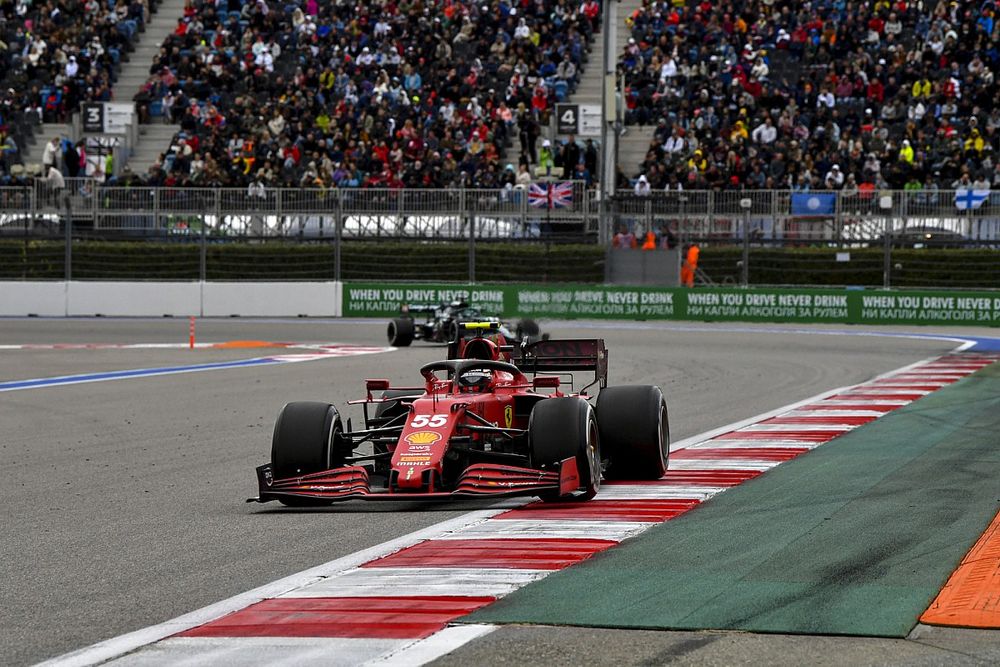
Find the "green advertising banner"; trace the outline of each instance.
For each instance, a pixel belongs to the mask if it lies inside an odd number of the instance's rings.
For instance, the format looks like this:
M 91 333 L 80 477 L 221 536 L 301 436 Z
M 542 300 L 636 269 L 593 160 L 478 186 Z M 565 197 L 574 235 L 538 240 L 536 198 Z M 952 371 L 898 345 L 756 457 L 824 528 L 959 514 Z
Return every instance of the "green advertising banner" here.
M 434 305 L 458 300 L 462 300 L 487 312 L 502 315 L 509 314 L 506 305 L 506 287 L 482 285 L 468 286 L 452 284 L 419 284 L 357 283 L 352 282 L 343 284 L 342 316 L 358 316 L 362 317 L 391 316 L 398 314 L 402 305 L 426 304 Z
M 343 316 L 393 316 L 405 304 L 434 304 L 462 299 L 486 312 L 508 317 L 612 319 L 653 319 L 707 321 L 822 323 L 881 324 L 937 324 L 1000 326 L 1000 293 L 908 291 L 904 292 L 850 289 L 720 288 L 671 288 L 580 285 L 538 286 L 524 285 L 429 285 L 366 283 L 345 283 L 343 289 Z

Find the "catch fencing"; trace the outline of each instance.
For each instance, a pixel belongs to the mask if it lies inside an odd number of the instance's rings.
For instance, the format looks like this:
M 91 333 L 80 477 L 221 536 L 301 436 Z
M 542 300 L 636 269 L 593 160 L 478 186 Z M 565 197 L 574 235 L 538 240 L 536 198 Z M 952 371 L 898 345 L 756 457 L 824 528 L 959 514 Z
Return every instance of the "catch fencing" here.
M 547 183 L 540 189 L 358 189 L 276 188 L 252 189 L 103 186 L 90 179 L 66 179 L 66 187 L 57 193 L 42 179 L 27 187 L 0 187 L 0 242 L 21 239 L 23 271 L 10 270 L 11 253 L 0 254 L 0 272 L 6 276 L 117 279 L 135 278 L 135 268 L 120 260 L 123 245 L 157 279 L 399 279 L 414 280 L 591 282 L 603 280 L 604 252 L 619 251 L 621 232 L 642 239 L 652 230 L 657 247 L 695 243 L 703 249 L 698 282 L 723 285 L 855 285 L 885 287 L 991 287 L 999 280 L 1000 194 L 975 190 L 794 192 L 788 191 L 655 191 L 643 197 L 627 190 L 602 203 L 597 191 L 572 181 L 556 195 Z M 285 249 L 262 261 L 259 246 Z M 287 246 L 297 245 L 294 266 L 289 266 Z M 142 247 L 158 241 L 156 253 Z M 162 242 L 178 245 L 167 253 Z

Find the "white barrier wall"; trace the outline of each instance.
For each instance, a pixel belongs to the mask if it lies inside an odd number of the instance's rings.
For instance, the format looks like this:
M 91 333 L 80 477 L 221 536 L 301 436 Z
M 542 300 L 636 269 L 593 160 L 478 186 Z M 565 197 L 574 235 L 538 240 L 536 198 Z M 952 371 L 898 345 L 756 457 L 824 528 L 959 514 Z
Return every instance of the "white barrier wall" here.
M 201 285 L 197 282 L 92 282 L 72 281 L 68 283 L 67 314 L 71 316 L 162 316 L 167 315 L 180 317 L 198 315 L 201 309 Z
M 207 282 L 203 284 L 203 316 L 272 316 L 276 317 L 315 316 L 340 316 L 339 293 L 334 282 L 235 283 Z
M 106 282 L 96 281 L 42 282 L 10 281 L 0 283 L 0 316 L 88 316 L 99 315 L 112 317 L 211 316 L 256 316 L 260 317 L 339 316 L 341 312 L 341 286 L 338 282 L 224 283 L 176 282 Z
M 67 282 L 0 282 L 0 316 L 26 316 L 30 315 L 45 316 L 65 316 L 67 312 Z

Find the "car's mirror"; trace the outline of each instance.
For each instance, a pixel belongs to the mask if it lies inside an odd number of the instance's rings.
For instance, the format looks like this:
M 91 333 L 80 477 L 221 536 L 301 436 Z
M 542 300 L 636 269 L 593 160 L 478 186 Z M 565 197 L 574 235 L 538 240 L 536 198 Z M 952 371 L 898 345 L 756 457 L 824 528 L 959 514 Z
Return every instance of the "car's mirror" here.
M 366 379 L 366 388 L 367 392 L 384 391 L 390 388 L 390 381 L 387 379 Z

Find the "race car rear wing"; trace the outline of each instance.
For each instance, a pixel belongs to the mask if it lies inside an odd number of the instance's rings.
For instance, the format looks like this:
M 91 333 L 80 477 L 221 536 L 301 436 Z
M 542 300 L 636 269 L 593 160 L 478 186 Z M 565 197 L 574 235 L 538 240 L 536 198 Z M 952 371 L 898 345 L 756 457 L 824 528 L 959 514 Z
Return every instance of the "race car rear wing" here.
M 456 308 L 468 308 L 469 304 L 463 300 L 457 300 L 445 303 L 409 304 L 401 304 L 400 309 L 401 313 L 414 313 L 433 314 L 447 307 Z
M 432 314 L 441 308 L 440 304 L 435 305 L 433 304 L 403 304 L 399 307 L 402 314 L 413 314 L 417 313 L 428 314 Z
M 608 371 L 608 353 L 603 339 L 548 339 L 520 346 L 515 345 L 511 351 L 511 362 L 525 373 L 557 373 L 577 371 L 594 371 L 595 375 L 594 383 L 600 383 L 601 388 L 606 387 Z

